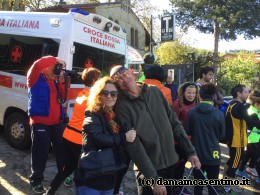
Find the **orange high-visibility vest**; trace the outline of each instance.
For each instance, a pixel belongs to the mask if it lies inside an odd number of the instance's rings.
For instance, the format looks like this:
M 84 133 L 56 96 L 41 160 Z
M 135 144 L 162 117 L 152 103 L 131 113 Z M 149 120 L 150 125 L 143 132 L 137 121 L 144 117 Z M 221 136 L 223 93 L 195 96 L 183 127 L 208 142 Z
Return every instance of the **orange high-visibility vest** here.
M 82 145 L 82 125 L 83 124 L 85 111 L 87 107 L 87 99 L 89 95 L 89 89 L 85 88 L 79 93 L 79 94 L 76 99 L 74 107 L 74 110 L 71 119 L 68 124 L 64 131 L 63 136 L 66 139 L 74 143 Z

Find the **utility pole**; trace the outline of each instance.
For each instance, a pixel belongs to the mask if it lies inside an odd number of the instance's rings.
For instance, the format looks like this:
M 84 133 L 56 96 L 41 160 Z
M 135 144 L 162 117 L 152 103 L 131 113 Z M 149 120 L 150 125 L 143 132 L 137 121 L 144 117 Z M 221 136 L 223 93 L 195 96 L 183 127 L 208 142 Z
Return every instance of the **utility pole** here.
M 192 72 L 193 75 L 193 84 L 195 81 L 195 52 L 192 52 L 192 67 L 193 71 L 192 69 L 193 73 Z
M 153 40 L 153 17 L 151 14 L 150 23 L 150 52 L 153 53 L 153 48 L 152 44 Z
M 194 52 L 190 52 L 192 53 L 187 53 L 188 55 L 187 56 L 190 60 L 191 58 L 192 68 L 192 81 L 195 82 L 195 54 L 197 53 Z

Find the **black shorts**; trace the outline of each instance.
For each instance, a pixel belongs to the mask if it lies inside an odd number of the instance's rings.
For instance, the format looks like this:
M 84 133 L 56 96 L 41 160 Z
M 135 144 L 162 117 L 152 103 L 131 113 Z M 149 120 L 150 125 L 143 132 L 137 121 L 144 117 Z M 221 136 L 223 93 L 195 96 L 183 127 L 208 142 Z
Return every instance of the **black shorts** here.
M 228 177 L 235 178 L 235 173 L 238 168 L 241 161 L 244 155 L 244 147 L 229 147 L 229 155 L 230 157 L 226 164 L 228 165 L 228 168 L 226 174 Z

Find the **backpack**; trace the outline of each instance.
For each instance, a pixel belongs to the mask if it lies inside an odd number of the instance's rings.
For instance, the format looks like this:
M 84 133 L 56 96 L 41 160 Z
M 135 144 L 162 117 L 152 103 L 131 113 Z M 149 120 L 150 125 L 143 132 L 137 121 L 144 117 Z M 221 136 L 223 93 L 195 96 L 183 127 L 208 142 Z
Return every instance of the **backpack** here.
M 228 138 L 227 133 L 228 135 L 228 126 L 227 124 L 230 122 L 231 112 L 233 105 L 237 104 L 235 103 L 229 102 L 225 100 L 224 99 L 224 103 L 220 105 L 220 111 L 224 114 L 225 120 L 225 127 L 226 125 L 225 131 L 225 136 L 220 139 L 220 143 L 227 144 Z
M 219 105 L 219 109 L 224 115 L 225 116 L 226 116 L 226 112 L 229 105 L 229 102 L 226 100 L 224 100 L 224 103 Z

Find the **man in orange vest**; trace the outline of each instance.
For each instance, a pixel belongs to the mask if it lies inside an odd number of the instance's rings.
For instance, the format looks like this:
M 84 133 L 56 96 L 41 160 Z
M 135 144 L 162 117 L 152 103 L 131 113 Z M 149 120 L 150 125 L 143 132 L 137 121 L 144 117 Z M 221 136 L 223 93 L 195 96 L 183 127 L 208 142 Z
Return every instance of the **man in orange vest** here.
M 154 85 L 161 90 L 161 91 L 164 95 L 170 105 L 172 106 L 172 101 L 171 90 L 163 85 L 162 83 L 164 78 L 164 72 L 162 68 L 160 66 L 156 65 L 152 65 L 144 71 L 145 79 L 143 82 L 149 85 Z
M 94 84 L 101 76 L 101 72 L 95 68 L 91 67 L 92 68 L 85 68 L 82 74 L 82 79 L 85 85 L 85 87 L 77 96 L 72 117 L 64 131 L 63 135 L 63 139 L 65 152 L 65 166 L 62 172 L 57 173 L 53 181 L 52 182 L 50 187 L 45 194 L 48 195 L 55 194 L 55 192 L 59 187 L 61 183 L 65 180 L 64 184 L 66 185 L 66 180 L 73 172 L 77 166 L 81 151 L 82 147 L 82 126 L 84 119 L 84 114 L 87 107 L 87 99 L 89 95 L 90 89 Z M 67 181 L 68 183 L 71 181 Z

